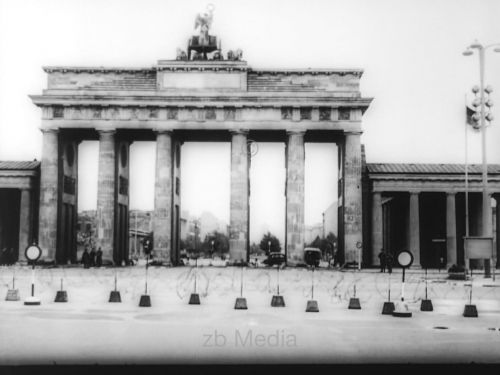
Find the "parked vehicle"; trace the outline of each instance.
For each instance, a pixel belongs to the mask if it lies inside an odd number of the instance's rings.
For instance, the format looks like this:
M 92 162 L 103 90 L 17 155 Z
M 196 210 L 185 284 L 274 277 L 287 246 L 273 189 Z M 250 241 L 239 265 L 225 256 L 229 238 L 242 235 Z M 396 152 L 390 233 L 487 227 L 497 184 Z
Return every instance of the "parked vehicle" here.
M 268 266 L 281 265 L 286 262 L 285 254 L 278 252 L 270 252 L 267 259 L 262 262 Z
M 304 249 L 304 260 L 308 266 L 312 266 L 319 267 L 322 256 L 321 250 L 318 248 L 313 248 L 309 247 Z

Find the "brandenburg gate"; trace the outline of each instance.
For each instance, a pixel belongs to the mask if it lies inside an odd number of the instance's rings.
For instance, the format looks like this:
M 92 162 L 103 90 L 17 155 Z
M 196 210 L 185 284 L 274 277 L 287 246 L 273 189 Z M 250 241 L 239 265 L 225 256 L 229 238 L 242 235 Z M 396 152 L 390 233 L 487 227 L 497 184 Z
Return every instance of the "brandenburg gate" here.
M 40 189 L 39 242 L 45 260 L 64 264 L 76 260 L 76 238 L 78 179 L 78 144 L 84 140 L 99 140 L 96 248 L 102 248 L 104 260 L 119 264 L 128 257 L 129 147 L 134 140 L 156 141 L 156 165 L 153 224 L 154 236 L 154 258 L 165 264 L 177 265 L 179 259 L 180 231 L 180 186 L 182 182 L 180 164 L 181 147 L 184 141 L 212 141 L 231 142 L 230 213 L 230 262 L 247 261 L 249 248 L 249 196 L 250 140 L 260 142 L 286 142 L 286 228 L 285 251 L 288 266 L 303 262 L 304 234 L 304 192 L 305 142 L 329 142 L 337 144 L 339 152 L 339 249 L 345 262 L 358 262 L 362 246 L 361 121 L 372 99 L 362 97 L 358 87 L 363 70 L 355 69 L 253 69 L 242 59 L 242 51 L 228 51 L 225 58 L 216 37 L 208 34 L 212 13 L 197 16 L 200 34 L 189 39 L 187 51 L 178 50 L 176 60 L 160 60 L 154 67 L 140 68 L 44 66 L 48 78 L 47 87 L 42 94 L 31 96 L 32 101 L 42 109 L 41 129 L 43 136 Z M 316 168 L 337 168 L 326 162 Z

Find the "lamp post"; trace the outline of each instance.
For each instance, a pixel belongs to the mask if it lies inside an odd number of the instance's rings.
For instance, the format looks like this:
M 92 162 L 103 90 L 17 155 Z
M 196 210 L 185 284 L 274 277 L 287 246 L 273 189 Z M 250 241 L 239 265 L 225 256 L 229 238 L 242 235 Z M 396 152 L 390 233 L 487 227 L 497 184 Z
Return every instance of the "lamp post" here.
M 467 48 L 463 53 L 464 56 L 472 56 L 475 48 L 478 52 L 479 58 L 480 88 L 479 89 L 479 105 L 480 109 L 479 128 L 481 132 L 482 152 L 482 222 L 483 236 L 486 237 L 492 236 L 491 204 L 488 187 L 487 172 L 486 149 L 486 120 L 490 122 L 494 119 L 491 113 L 486 114 L 486 106 L 490 107 L 492 103 L 489 99 L 486 103 L 485 96 L 485 92 L 489 94 L 493 91 L 490 86 L 484 87 L 485 63 L 485 51 L 493 46 L 495 52 L 500 52 L 500 43 L 491 44 L 484 46 L 476 40 L 476 41 L 469 46 Z M 485 263 L 485 272 L 487 267 Z

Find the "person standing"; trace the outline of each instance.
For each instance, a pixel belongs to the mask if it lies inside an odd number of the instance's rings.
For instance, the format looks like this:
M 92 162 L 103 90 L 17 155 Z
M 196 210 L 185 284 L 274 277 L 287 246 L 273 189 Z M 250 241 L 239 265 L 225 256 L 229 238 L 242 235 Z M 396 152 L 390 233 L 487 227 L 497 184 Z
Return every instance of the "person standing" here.
M 384 250 L 382 248 L 378 256 L 379 257 L 380 265 L 380 272 L 385 272 L 386 266 L 386 254 Z
M 101 247 L 99 247 L 96 253 L 96 267 L 101 267 L 102 265 L 102 257 L 103 253 L 101 249 Z
M 90 266 L 90 255 L 87 247 L 85 247 L 84 252 L 82 256 L 81 262 L 84 266 L 84 268 L 88 269 Z
M 92 249 L 89 255 L 90 255 L 90 267 L 95 267 L 96 263 L 95 264 L 96 258 L 96 253 L 95 248 L 92 248 Z
M 388 271 L 389 274 L 392 274 L 392 267 L 394 259 L 392 254 L 390 252 L 386 252 L 386 264 Z

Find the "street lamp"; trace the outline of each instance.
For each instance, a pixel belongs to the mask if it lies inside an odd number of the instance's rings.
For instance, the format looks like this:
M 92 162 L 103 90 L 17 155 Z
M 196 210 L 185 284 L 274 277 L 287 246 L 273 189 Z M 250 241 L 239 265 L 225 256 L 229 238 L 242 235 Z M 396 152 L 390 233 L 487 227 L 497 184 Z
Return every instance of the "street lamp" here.
M 480 88 L 474 87 L 473 91 L 476 95 L 479 91 L 479 101 L 480 111 L 479 118 L 480 122 L 479 127 L 482 137 L 482 182 L 483 186 L 482 207 L 483 237 L 487 237 L 492 235 L 491 210 L 490 200 L 488 188 L 487 173 L 486 150 L 486 120 L 490 122 L 494 119 L 490 112 L 487 116 L 485 106 L 491 107 L 492 103 L 489 99 L 486 103 L 485 96 L 485 92 L 489 95 L 492 91 L 491 86 L 484 88 L 484 83 L 485 51 L 493 46 L 495 52 L 500 52 L 500 43 L 491 44 L 484 46 L 476 40 L 476 41 L 469 46 L 467 48 L 463 53 L 464 56 L 472 56 L 476 48 L 479 56 L 480 80 Z M 473 103 L 477 105 L 479 103 Z

